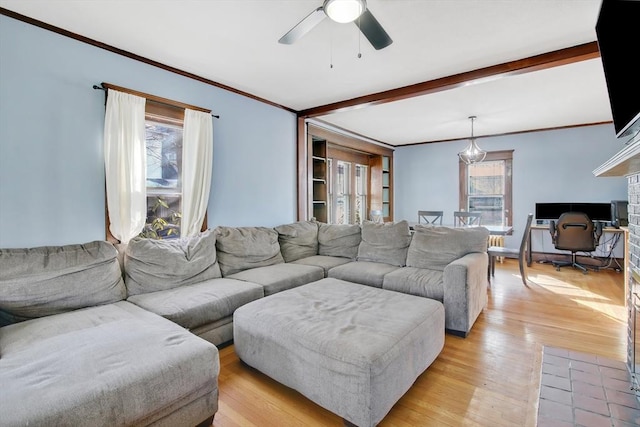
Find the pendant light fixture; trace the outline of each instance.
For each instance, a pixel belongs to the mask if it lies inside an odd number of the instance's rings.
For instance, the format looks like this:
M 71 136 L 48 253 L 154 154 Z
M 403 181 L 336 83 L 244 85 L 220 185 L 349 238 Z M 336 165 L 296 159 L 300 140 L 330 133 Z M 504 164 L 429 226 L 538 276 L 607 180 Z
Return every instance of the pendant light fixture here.
M 481 162 L 485 159 L 487 152 L 479 147 L 476 143 L 474 136 L 474 121 L 476 120 L 476 116 L 468 116 L 471 121 L 471 136 L 469 145 L 462 151 L 458 153 L 460 160 L 467 164 L 477 163 Z

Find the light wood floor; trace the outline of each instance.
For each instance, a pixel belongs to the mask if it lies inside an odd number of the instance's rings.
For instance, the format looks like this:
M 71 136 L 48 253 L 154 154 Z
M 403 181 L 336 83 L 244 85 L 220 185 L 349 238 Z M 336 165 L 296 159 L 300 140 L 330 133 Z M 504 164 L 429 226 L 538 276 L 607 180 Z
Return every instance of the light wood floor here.
M 558 272 L 550 264 L 535 264 L 529 269 L 530 287 L 523 286 L 518 275 L 517 262 L 506 259 L 504 264 L 498 264 L 489 292 L 489 304 L 477 321 L 468 337 L 463 338 L 447 335 L 444 349 L 432 365 L 425 371 L 385 418 L 379 426 L 535 426 L 542 347 L 547 345 L 600 355 L 623 362 L 626 358 L 626 312 L 623 295 L 623 274 L 610 270 L 584 274 L 566 267 Z M 212 425 L 218 427 L 243 426 L 275 427 L 294 426 L 342 426 L 342 419 L 315 404 L 296 392 L 283 386 L 240 362 L 231 345 L 220 349 L 221 370 L 219 380 L 219 409 Z

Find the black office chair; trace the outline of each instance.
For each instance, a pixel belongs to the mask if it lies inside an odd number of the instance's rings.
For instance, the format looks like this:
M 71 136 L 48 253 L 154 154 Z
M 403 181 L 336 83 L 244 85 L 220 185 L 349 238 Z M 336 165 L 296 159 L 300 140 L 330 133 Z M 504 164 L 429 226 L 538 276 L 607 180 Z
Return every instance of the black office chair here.
M 488 246 L 488 254 L 490 259 L 489 266 L 489 275 L 494 277 L 496 257 L 514 258 L 518 258 L 520 272 L 523 283 L 526 287 L 528 278 L 525 268 L 526 261 L 525 259 L 528 237 L 532 222 L 533 214 L 529 212 L 519 248 L 509 248 L 497 246 Z
M 602 223 L 598 222 L 594 223 L 587 214 L 580 212 L 564 212 L 557 221 L 550 221 L 550 231 L 553 243 L 556 249 L 571 251 L 571 261 L 551 261 L 559 272 L 561 266 L 570 266 L 582 270 L 585 274 L 588 272 L 587 267 L 597 270 L 598 267 L 579 264 L 576 260 L 576 252 L 591 252 L 595 250 L 599 243 L 600 238 L 602 234 Z

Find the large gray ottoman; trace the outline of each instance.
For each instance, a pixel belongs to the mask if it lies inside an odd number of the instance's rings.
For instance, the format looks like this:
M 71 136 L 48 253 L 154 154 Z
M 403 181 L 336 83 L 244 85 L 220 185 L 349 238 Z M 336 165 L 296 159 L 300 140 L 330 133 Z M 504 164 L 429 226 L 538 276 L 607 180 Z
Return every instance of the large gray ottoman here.
M 373 426 L 380 422 L 418 377 L 433 362 L 444 346 L 444 306 L 438 301 L 352 283 L 332 278 L 327 278 L 247 303 L 234 312 L 234 339 L 235 351 L 241 360 L 281 383 L 298 391 L 313 401 L 358 426 Z

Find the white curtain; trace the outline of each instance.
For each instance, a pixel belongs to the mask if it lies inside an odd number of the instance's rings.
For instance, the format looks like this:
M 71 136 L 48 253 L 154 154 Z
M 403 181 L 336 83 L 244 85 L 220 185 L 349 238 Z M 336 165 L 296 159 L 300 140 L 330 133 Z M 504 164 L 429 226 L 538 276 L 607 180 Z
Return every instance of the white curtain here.
M 104 133 L 104 142 L 106 185 L 107 202 L 111 234 L 122 243 L 126 244 L 143 230 L 146 219 L 146 152 L 145 129 L 145 98 L 108 89 Z
M 207 209 L 210 191 L 212 170 L 213 152 L 213 127 L 211 114 L 203 112 L 186 109 L 185 113 L 183 133 L 182 186 L 183 193 L 182 204 L 181 236 L 191 236 L 197 234 L 201 229 Z

